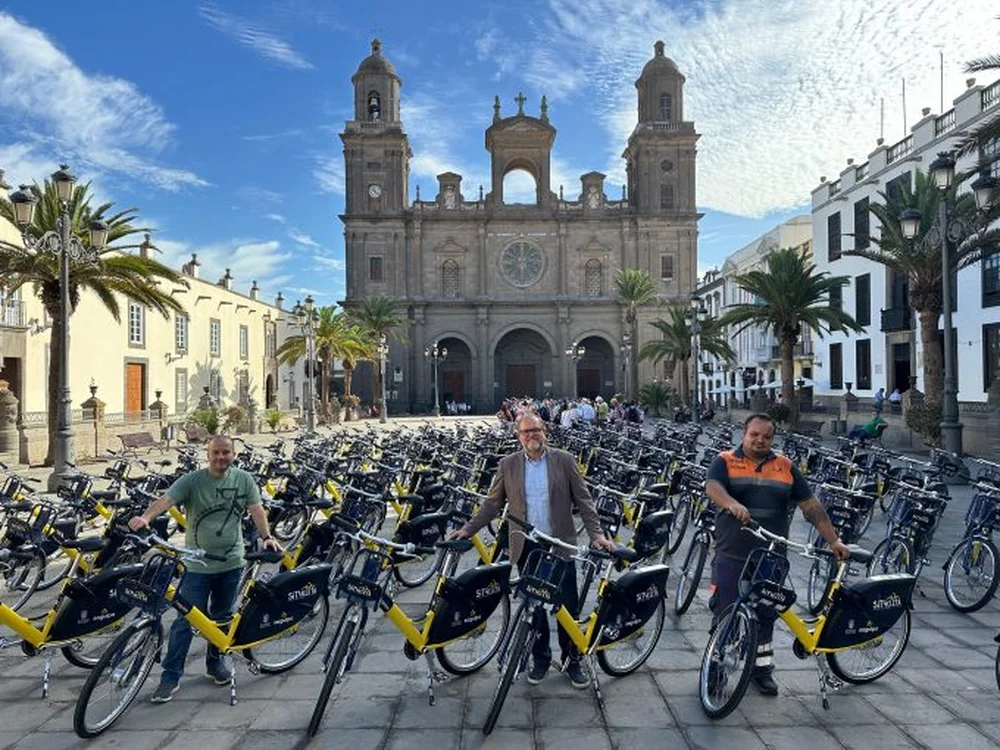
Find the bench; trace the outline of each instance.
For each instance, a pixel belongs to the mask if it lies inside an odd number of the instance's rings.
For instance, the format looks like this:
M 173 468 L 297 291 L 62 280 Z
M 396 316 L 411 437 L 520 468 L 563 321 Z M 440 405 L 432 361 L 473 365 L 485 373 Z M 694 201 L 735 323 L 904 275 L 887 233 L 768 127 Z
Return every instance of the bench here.
M 164 443 L 155 439 L 149 432 L 132 433 L 119 435 L 123 450 L 123 455 L 131 455 L 137 458 L 137 451 L 144 448 L 148 449 L 147 453 L 151 452 L 154 447 L 162 452 L 164 449 Z
M 206 428 L 200 425 L 193 423 L 189 423 L 183 427 L 185 434 L 187 443 L 200 443 L 207 442 L 211 437 Z
M 823 426 L 826 422 L 815 420 L 800 420 L 798 424 L 794 429 L 793 432 L 810 437 L 819 437 Z

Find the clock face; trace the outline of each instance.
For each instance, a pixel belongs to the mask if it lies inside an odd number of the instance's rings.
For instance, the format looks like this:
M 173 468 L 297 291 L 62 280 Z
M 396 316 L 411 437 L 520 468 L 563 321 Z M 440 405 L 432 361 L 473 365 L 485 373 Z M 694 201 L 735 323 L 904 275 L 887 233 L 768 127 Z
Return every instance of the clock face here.
M 504 249 L 501 255 L 500 262 L 501 271 L 508 282 L 517 287 L 528 287 L 537 282 L 541 277 L 543 269 L 543 260 L 541 252 L 534 246 L 526 242 L 515 242 Z
M 376 184 L 371 184 L 368 188 L 368 193 L 370 197 L 375 198 L 379 198 L 382 193 L 382 189 L 380 185 Z

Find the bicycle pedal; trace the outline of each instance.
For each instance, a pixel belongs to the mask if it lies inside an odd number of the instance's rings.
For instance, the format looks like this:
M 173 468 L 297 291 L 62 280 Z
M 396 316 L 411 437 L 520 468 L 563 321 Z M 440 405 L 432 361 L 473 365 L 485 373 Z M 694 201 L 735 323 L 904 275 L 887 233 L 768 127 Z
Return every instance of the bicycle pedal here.
M 432 681 L 436 683 L 446 683 L 451 681 L 451 676 L 444 672 L 438 671 L 434 671 L 430 676 Z
M 253 675 L 259 675 L 261 671 L 259 663 L 255 661 L 250 661 L 247 663 L 248 671 Z
M 843 688 L 845 683 L 837 677 L 830 675 L 825 675 L 825 681 L 827 686 L 835 692 L 836 692 Z

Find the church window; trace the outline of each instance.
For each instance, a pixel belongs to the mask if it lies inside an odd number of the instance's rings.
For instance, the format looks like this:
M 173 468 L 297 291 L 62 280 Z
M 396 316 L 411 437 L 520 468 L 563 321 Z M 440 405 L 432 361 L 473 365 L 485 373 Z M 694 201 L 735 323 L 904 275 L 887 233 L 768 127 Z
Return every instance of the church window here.
M 381 119 L 381 113 L 380 96 L 378 92 L 373 90 L 368 93 L 367 102 L 368 116 L 370 121 L 377 121 Z
M 383 261 L 383 256 L 373 256 L 369 258 L 369 281 L 376 282 L 380 282 L 384 281 Z
M 662 254 L 660 257 L 660 271 L 661 279 L 669 281 L 674 279 L 674 254 Z
M 660 209 L 674 209 L 674 188 L 672 184 L 660 184 Z
M 672 117 L 672 95 L 665 93 L 660 95 L 659 100 L 659 121 L 671 121 Z
M 459 263 L 453 259 L 449 259 L 444 261 L 441 268 L 442 278 L 442 297 L 450 299 L 455 299 L 460 296 L 461 286 L 461 273 Z
M 586 296 L 593 297 L 598 297 L 602 295 L 602 265 L 600 260 L 596 259 L 590 259 L 585 265 L 584 292 Z

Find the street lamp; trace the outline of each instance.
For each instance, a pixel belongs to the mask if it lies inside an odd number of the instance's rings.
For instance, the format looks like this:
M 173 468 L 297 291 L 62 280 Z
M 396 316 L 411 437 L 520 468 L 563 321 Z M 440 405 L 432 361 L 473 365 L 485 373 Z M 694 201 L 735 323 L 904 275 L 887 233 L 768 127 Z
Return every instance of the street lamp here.
M 986 213 L 993 204 L 998 181 L 985 170 L 971 186 L 978 210 L 968 218 L 953 215 L 947 195 L 954 181 L 955 161 L 951 152 L 941 152 L 929 167 L 930 176 L 940 192 L 938 216 L 918 243 L 930 249 L 940 243 L 942 278 L 942 302 L 944 349 L 944 371 L 942 395 L 941 441 L 945 450 L 957 454 L 962 452 L 962 425 L 959 420 L 958 391 L 956 377 L 955 346 L 952 339 L 951 244 L 957 245 L 969 236 L 981 232 L 988 224 Z M 915 240 L 920 230 L 921 212 L 913 207 L 904 210 L 900 217 L 901 231 L 906 239 Z
M 306 342 L 307 371 L 305 381 L 306 390 L 305 397 L 305 406 L 306 428 L 308 433 L 315 432 L 315 371 L 316 367 L 315 344 L 315 333 L 319 318 L 319 313 L 314 308 L 314 301 L 311 296 L 307 296 L 304 305 L 297 302 L 292 311 L 295 323 L 301 330 Z
M 69 360 L 70 260 L 96 265 L 107 241 L 108 225 L 100 220 L 91 221 L 89 227 L 89 244 L 85 245 L 73 232 L 69 210 L 75 179 L 67 165 L 60 165 L 60 169 L 51 175 L 60 205 L 60 213 L 56 223 L 56 229 L 47 231 L 38 238 L 28 232 L 38 198 L 28 185 L 21 185 L 19 190 L 10 195 L 15 221 L 21 233 L 25 252 L 52 253 L 60 258 L 60 305 L 58 349 L 61 362 L 59 385 L 60 391 L 54 449 L 54 470 L 48 480 L 48 489 L 53 492 L 69 473 L 69 465 L 75 461 L 70 414 Z
M 622 342 L 619 348 L 623 358 L 623 362 L 625 373 L 625 400 L 629 402 L 631 394 L 631 359 L 633 342 L 630 331 L 625 331 L 622 336 Z
M 577 396 L 577 363 L 582 359 L 586 352 L 586 348 L 574 340 L 568 346 L 565 351 L 566 356 L 572 361 L 572 375 L 571 379 L 572 387 L 572 396 L 575 400 Z
M 389 349 L 386 334 L 381 334 L 377 348 L 380 360 L 381 406 L 379 412 L 380 416 L 379 420 L 382 424 L 386 423 L 387 417 L 386 376 L 387 366 L 386 366 Z
M 431 362 L 433 370 L 434 410 L 435 417 L 441 417 L 439 390 L 439 364 L 447 358 L 447 349 L 443 347 L 439 347 L 438 341 L 435 341 L 431 347 L 425 348 L 425 357 Z
M 699 370 L 698 366 L 699 356 L 699 338 L 701 331 L 701 324 L 707 316 L 707 310 L 701 305 L 702 299 L 697 295 L 691 295 L 691 308 L 685 312 L 685 318 L 690 321 L 692 341 L 691 355 L 694 371 L 694 376 L 691 391 L 691 418 L 694 423 L 699 423 L 698 400 Z

